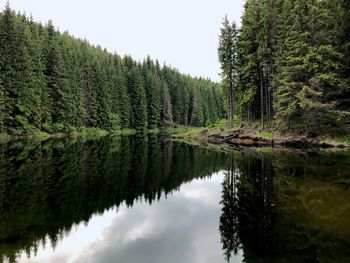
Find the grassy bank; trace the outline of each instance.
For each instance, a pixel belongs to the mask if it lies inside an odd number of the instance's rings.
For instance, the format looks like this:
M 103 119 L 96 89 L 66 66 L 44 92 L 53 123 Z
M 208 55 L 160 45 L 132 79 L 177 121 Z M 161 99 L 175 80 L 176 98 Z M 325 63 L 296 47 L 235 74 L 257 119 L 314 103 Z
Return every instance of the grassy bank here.
M 181 127 L 173 128 L 168 128 L 167 131 L 175 139 L 193 140 L 211 142 L 215 141 L 220 144 L 222 140 L 221 138 L 228 138 L 231 144 L 246 145 L 254 145 L 259 144 L 255 142 L 265 142 L 266 145 L 270 146 L 275 144 L 284 145 L 287 147 L 294 144 L 305 145 L 305 147 L 350 147 L 350 134 L 347 134 L 347 127 L 343 127 L 341 131 L 332 129 L 323 129 L 320 136 L 310 137 L 303 133 L 299 132 L 285 131 L 281 131 L 277 129 L 271 128 L 262 129 L 258 122 L 251 125 L 239 126 L 238 124 L 233 128 L 229 128 L 226 121 L 220 121 L 213 125 L 211 125 L 205 128 Z M 236 134 L 238 134 L 234 140 L 233 137 Z M 210 139 L 214 137 L 215 139 Z
M 159 134 L 169 136 L 175 139 L 193 140 L 200 141 L 207 141 L 209 136 L 228 136 L 240 130 L 241 135 L 253 138 L 261 138 L 267 140 L 272 140 L 277 141 L 299 139 L 307 136 L 291 132 L 282 132 L 276 129 L 271 128 L 261 129 L 258 123 L 252 123 L 252 125 L 241 127 L 236 123 L 235 128 L 229 128 L 226 120 L 221 120 L 213 124 L 206 127 L 195 127 L 174 125 L 173 127 L 169 127 L 146 130 L 142 132 L 131 129 L 112 131 L 94 128 L 86 128 L 74 129 L 64 132 L 55 132 L 51 133 L 39 131 L 29 132 L 21 134 L 16 133 L 12 134 L 0 133 L 0 141 L 6 141 L 18 139 L 37 139 L 44 140 L 52 138 L 65 138 L 88 137 L 118 136 L 125 135 L 133 135 L 138 133 L 149 134 Z M 314 139 L 336 145 L 342 144 L 346 146 L 350 146 L 350 135 L 338 134 L 333 131 L 327 131 L 323 130 L 323 134 L 315 138 Z
M 163 132 L 164 132 L 170 135 L 174 138 L 191 138 L 195 139 L 205 133 L 219 133 L 223 130 L 228 131 L 233 130 L 235 129 L 229 129 L 227 125 L 227 120 L 220 120 L 213 124 L 212 124 L 206 127 L 200 127 L 182 126 L 170 127 L 163 130 Z

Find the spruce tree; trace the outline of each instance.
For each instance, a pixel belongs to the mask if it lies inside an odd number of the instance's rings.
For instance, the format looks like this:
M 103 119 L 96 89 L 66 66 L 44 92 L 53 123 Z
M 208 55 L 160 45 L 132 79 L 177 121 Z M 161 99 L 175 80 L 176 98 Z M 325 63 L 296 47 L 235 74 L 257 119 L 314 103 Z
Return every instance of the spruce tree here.
M 169 92 L 167 83 L 163 82 L 161 94 L 161 107 L 160 122 L 162 126 L 166 126 L 171 124 L 173 123 L 172 108 L 170 93 Z
M 160 116 L 160 98 L 161 92 L 162 82 L 157 72 L 156 66 L 149 56 L 143 63 L 142 68 L 143 73 L 144 85 L 147 101 L 147 112 L 148 128 L 152 129 L 157 128 Z
M 133 65 L 128 75 L 128 82 L 127 80 L 128 85 L 129 95 L 132 109 L 131 122 L 131 128 L 138 130 L 143 130 L 147 128 L 147 104 L 145 92 L 141 73 L 139 68 L 137 65 Z
M 4 11 L 0 33 L 1 45 L 0 50 L 0 54 L 2 54 L 1 71 L 3 88 L 5 95 L 3 99 L 3 122 L 7 130 L 14 131 L 17 129 L 26 129 L 30 123 L 29 119 L 34 105 L 32 99 L 35 94 L 31 94 L 32 90 L 31 82 L 32 66 L 28 49 L 28 44 L 30 37 L 30 31 L 24 26 L 23 16 L 19 15 L 17 16 L 10 8 L 8 2 Z
M 34 23 L 32 17 L 29 22 L 28 30 L 28 43 L 27 43 L 31 66 L 30 80 L 29 97 L 27 98 L 31 100 L 31 102 L 26 104 L 32 104 L 30 116 L 29 117 L 29 122 L 37 128 L 40 129 L 42 128 L 43 114 L 43 108 L 46 108 L 42 103 L 42 98 L 46 88 L 46 79 L 44 73 L 45 69 L 44 58 L 44 38 L 43 34 L 44 28 L 40 25 L 39 27 Z
M 230 128 L 234 126 L 235 104 L 235 91 L 236 87 L 237 65 L 237 49 L 236 45 L 238 32 L 235 23 L 230 24 L 226 15 L 223 22 L 219 39 L 219 49 L 218 47 L 219 60 L 221 64 L 222 76 L 225 87 L 227 99 L 227 104 L 228 110 L 227 110 Z
M 44 103 L 49 103 L 51 115 L 47 121 L 59 124 L 68 124 L 68 118 L 67 113 L 70 109 L 69 101 L 67 97 L 69 92 L 68 79 L 67 81 L 68 73 L 65 64 L 65 52 L 63 44 L 54 28 L 52 21 L 49 21 L 47 27 L 47 35 L 45 51 L 46 58 L 45 60 L 46 64 L 46 68 L 45 72 L 47 84 L 47 89 L 49 96 L 49 101 Z
M 256 38 L 258 34 L 259 26 L 259 21 L 257 16 L 258 4 L 256 0 L 250 0 L 245 3 L 244 10 L 244 14 L 242 18 L 242 24 L 237 41 L 237 70 L 238 74 L 237 79 L 237 96 L 242 113 L 246 113 L 241 117 L 246 119 L 249 124 L 251 119 L 257 119 L 261 116 L 260 111 L 259 89 L 260 85 L 260 77 L 259 65 L 257 61 L 258 44 Z
M 0 132 L 3 132 L 4 128 L 4 124 L 3 122 L 4 116 L 3 109 L 4 111 L 5 96 L 4 87 L 3 76 L 4 66 L 4 61 L 3 48 L 2 41 L 0 41 Z M 0 26 L 1 32 L 3 29 L 3 16 L 1 12 L 0 14 Z M 2 36 L 0 32 L 0 37 Z
M 116 75 L 115 73 L 116 78 L 115 82 L 116 90 L 117 88 L 116 92 L 117 98 L 116 96 L 115 101 L 118 101 L 118 112 L 120 116 L 120 123 L 122 128 L 129 128 L 130 126 L 131 112 L 131 105 L 127 87 L 127 80 L 126 71 L 123 65 L 119 60 L 118 58 L 118 63 L 116 63 Z
M 277 119 L 281 121 L 281 125 L 287 123 L 289 130 L 291 127 L 291 120 L 298 114 L 299 108 L 297 96 L 298 92 L 302 91 L 304 85 L 309 77 L 307 73 L 308 71 L 304 60 L 310 48 L 310 32 L 308 31 L 306 26 L 307 22 L 307 6 L 304 0 L 297 0 L 290 15 L 293 20 L 293 24 L 284 30 L 287 30 L 283 53 L 279 59 L 277 74 L 278 83 L 276 89 L 276 102 L 274 106 L 276 113 Z

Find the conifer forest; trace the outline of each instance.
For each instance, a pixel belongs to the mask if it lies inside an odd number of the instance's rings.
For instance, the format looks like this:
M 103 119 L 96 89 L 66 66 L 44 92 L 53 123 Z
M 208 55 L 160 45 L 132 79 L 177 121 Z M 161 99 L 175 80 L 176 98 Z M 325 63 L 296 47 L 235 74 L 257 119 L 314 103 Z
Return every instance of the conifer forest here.
M 136 61 L 129 56 L 122 57 L 99 46 L 93 46 L 86 40 L 75 38 L 68 33 L 56 30 L 51 20 L 45 25 L 34 22 L 33 18 L 13 11 L 8 4 L 0 16 L 0 130 L 6 133 L 31 133 L 39 130 L 47 132 L 67 132 L 89 127 L 111 130 L 129 129 L 146 130 L 175 124 L 189 126 L 206 126 L 226 117 L 231 126 L 259 121 L 263 128 L 269 127 L 318 133 L 334 128 L 344 129 L 350 122 L 350 5 L 348 0 L 246 0 L 241 28 L 225 17 L 219 38 L 218 53 L 221 66 L 222 83 L 216 83 L 208 79 L 192 77 L 148 57 L 142 61 Z
M 350 263 L 350 0 L 132 0 L 103 0 L 97 1 L 75 0 L 0 0 L 0 262 L 9 263 L 108 263 L 112 262 L 131 263 Z
M 167 65 L 161 65 L 149 57 L 141 62 L 133 60 L 130 56 L 121 57 L 110 53 L 98 46 L 91 46 L 87 40 L 76 39 L 65 32 L 58 32 L 51 21 L 44 25 L 34 22 L 32 18 L 13 11 L 8 4 L 0 17 L 0 130 L 9 133 L 29 133 L 39 130 L 47 132 L 68 132 L 87 127 L 109 130 L 130 129 L 143 130 L 147 128 L 151 129 L 170 124 L 202 126 L 212 123 L 224 116 L 221 91 L 218 84 L 207 79 L 190 77 Z
M 234 116 L 239 116 L 239 120 L 248 123 L 252 121 L 260 121 L 262 127 L 277 127 L 281 129 L 300 130 L 317 133 L 334 128 L 344 128 L 350 121 L 350 2 L 346 0 L 246 0 L 241 28 L 237 28 L 236 24 L 226 17 L 221 28 L 219 54 L 227 104 L 228 117 L 232 125 Z

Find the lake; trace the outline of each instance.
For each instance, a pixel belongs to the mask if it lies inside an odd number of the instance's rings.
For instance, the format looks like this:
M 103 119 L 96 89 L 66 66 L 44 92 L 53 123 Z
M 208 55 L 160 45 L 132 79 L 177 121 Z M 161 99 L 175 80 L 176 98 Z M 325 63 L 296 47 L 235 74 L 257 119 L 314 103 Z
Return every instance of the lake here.
M 63 263 L 68 262 L 175 263 L 216 263 L 231 262 L 235 263 L 280 262 L 350 262 L 350 151 L 307 151 L 272 149 L 221 150 L 217 148 L 174 141 L 166 137 L 150 135 L 146 136 L 63 139 L 52 139 L 47 141 L 23 140 L 0 144 L 0 251 L 3 262 Z

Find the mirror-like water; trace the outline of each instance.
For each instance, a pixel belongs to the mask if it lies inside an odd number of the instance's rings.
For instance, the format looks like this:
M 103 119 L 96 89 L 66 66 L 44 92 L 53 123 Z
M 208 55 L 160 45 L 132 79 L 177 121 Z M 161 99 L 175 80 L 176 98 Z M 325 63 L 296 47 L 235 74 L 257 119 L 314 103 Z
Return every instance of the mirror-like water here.
M 0 257 L 5 262 L 127 262 L 163 263 L 182 262 L 186 263 L 223 262 L 350 262 L 350 152 L 324 152 L 266 151 L 222 152 L 154 136 L 144 137 L 132 137 L 89 139 L 51 140 L 46 142 L 20 141 L 0 145 Z

